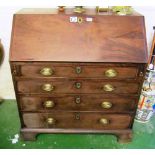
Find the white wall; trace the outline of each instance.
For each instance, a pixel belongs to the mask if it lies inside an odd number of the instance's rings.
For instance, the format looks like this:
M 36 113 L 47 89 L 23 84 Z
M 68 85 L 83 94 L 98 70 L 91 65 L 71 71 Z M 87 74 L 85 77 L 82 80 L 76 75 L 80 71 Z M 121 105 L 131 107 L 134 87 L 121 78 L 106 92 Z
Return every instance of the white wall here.
M 5 51 L 5 59 L 3 64 L 0 69 L 0 96 L 6 99 L 13 99 L 15 98 L 13 84 L 12 85 L 12 80 L 10 72 L 9 61 L 8 61 L 10 41 L 11 32 L 12 24 L 12 18 L 14 13 L 21 9 L 21 8 L 14 7 L 10 8 L 6 7 L 8 8 L 0 8 L 0 35 L 1 41 L 3 44 Z M 135 10 L 140 13 L 144 15 L 145 17 L 146 29 L 147 35 L 148 49 L 150 50 L 151 43 L 153 35 L 153 27 L 155 24 L 155 7 L 150 7 L 146 6 L 148 7 L 134 7 Z
M 147 37 L 148 49 L 149 52 L 151 47 L 154 31 L 153 30 L 153 26 L 155 26 L 155 6 L 151 7 L 153 6 L 148 6 L 146 7 L 133 7 L 135 10 L 145 16 L 146 33 Z
M 15 98 L 13 84 L 12 85 L 12 80 L 10 72 L 9 61 L 9 51 L 10 41 L 12 25 L 12 20 L 13 14 L 18 10 L 21 8 L 0 8 L 0 35 L 1 41 L 4 47 L 5 53 L 5 58 L 3 63 L 0 69 L 0 97 L 4 98 L 9 99 Z

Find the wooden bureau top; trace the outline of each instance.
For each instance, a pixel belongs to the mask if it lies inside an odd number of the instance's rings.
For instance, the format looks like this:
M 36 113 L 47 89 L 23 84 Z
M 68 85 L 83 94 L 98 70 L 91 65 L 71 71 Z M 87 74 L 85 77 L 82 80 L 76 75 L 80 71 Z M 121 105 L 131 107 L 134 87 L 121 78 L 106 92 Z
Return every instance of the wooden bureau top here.
M 77 14 L 70 11 L 63 13 L 59 13 L 55 11 L 46 11 L 48 12 L 40 11 L 39 13 L 35 13 L 35 10 L 30 10 L 30 12 L 23 11 L 18 13 L 14 15 L 13 24 L 11 43 L 10 54 L 10 61 L 49 61 L 72 62 L 114 62 L 147 63 L 147 50 L 145 28 L 144 17 L 139 15 L 125 16 L 120 16 L 104 14 L 95 14 L 91 13 Z M 77 23 L 70 22 L 70 17 L 79 17 L 83 19 L 82 23 Z M 93 19 L 91 21 L 85 21 Z

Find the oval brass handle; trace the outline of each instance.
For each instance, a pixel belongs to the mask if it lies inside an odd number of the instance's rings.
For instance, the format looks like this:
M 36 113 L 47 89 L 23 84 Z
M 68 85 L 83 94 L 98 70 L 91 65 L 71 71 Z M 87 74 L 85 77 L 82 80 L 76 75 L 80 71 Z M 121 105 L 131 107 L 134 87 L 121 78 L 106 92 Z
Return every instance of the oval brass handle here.
M 49 100 L 45 101 L 44 104 L 45 108 L 52 108 L 56 105 L 55 104 L 53 101 Z
M 80 66 L 77 66 L 76 69 L 76 73 L 79 74 L 80 74 L 82 70 Z
M 114 87 L 110 84 L 105 84 L 103 87 L 104 91 L 109 92 L 110 92 L 114 90 Z
M 54 86 L 51 84 L 46 83 L 48 84 L 43 84 L 42 89 L 43 90 L 49 92 L 54 90 Z
M 109 69 L 105 71 L 105 76 L 109 78 L 116 77 L 117 75 L 117 71 L 113 69 Z
M 107 125 L 111 122 L 109 120 L 105 118 L 102 118 L 99 120 L 100 124 L 105 125 Z
M 52 73 L 54 73 L 52 69 L 48 67 L 44 67 L 46 68 L 41 69 L 40 73 L 45 76 L 50 76 L 54 74 Z
M 101 103 L 101 107 L 105 109 L 110 109 L 112 107 L 112 103 L 107 101 L 105 101 Z
M 79 89 L 81 88 L 81 83 L 80 82 L 76 82 L 75 85 L 76 88 Z
M 50 125 L 54 125 L 56 122 L 57 121 L 53 118 L 47 118 L 47 123 Z

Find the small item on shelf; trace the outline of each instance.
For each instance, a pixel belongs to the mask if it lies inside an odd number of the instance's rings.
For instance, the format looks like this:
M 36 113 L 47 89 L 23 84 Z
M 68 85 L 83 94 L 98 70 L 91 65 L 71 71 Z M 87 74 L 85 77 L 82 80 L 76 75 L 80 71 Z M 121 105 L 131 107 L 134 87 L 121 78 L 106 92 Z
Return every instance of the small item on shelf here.
M 86 10 L 82 7 L 84 6 L 75 6 L 74 11 L 76 13 L 84 13 L 85 11 Z
M 109 7 L 108 6 L 106 7 L 102 7 L 98 6 L 97 5 L 96 10 L 98 13 L 101 12 L 108 12 L 109 11 Z
M 115 6 L 111 7 L 112 11 L 117 13 L 119 15 L 128 15 L 132 14 L 133 10 L 134 9 L 130 6 Z
M 65 6 L 58 6 L 59 8 L 58 7 L 59 12 L 64 12 L 65 10 Z

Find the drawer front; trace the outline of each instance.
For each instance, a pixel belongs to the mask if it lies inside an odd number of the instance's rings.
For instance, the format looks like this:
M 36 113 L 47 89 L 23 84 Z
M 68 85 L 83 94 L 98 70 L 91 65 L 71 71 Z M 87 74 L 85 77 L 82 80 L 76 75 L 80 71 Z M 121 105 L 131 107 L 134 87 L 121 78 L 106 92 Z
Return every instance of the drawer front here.
M 18 92 L 21 93 L 39 93 L 44 94 L 63 93 L 98 93 L 119 94 L 137 94 L 139 91 L 139 83 L 131 82 L 112 82 L 100 80 L 62 80 L 38 81 L 26 80 L 28 81 L 18 81 L 17 84 Z
M 20 73 L 22 77 L 33 77 L 31 78 L 38 77 L 68 77 L 85 77 L 94 78 L 113 79 L 136 79 L 138 75 L 138 70 L 139 66 L 137 65 L 133 65 L 113 64 L 94 64 L 72 63 L 67 63 L 69 64 L 63 63 L 32 63 L 34 64 L 29 64 L 21 65 L 20 70 L 21 73 Z
M 43 112 L 48 111 L 53 111 L 57 110 L 64 111 L 62 110 L 69 111 L 94 111 L 113 112 L 133 112 L 137 104 L 137 99 L 133 98 L 117 97 L 106 97 L 102 95 L 90 95 L 92 96 L 86 95 L 70 95 L 62 96 L 58 95 L 60 96 L 50 97 L 29 97 L 21 96 L 20 98 L 20 102 L 22 111 L 39 111 Z
M 80 129 L 97 129 L 101 130 L 108 129 L 126 129 L 130 127 L 131 119 L 132 117 L 129 115 L 112 114 L 94 113 L 88 113 L 90 112 L 84 113 L 67 113 L 63 112 L 55 113 L 57 112 L 53 113 L 24 113 L 23 116 L 24 123 L 26 128 L 58 128 L 67 129 L 71 128 Z

